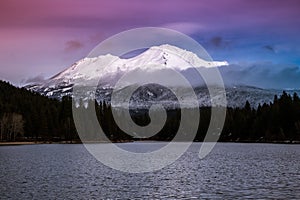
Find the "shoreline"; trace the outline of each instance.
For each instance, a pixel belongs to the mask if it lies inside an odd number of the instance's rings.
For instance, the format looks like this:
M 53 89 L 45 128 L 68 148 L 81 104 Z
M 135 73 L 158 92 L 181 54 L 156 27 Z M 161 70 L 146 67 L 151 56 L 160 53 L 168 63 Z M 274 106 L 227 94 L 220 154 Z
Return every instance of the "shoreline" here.
M 0 146 L 10 146 L 27 145 L 32 145 L 49 144 L 81 144 L 81 141 L 61 141 L 57 142 L 47 141 L 17 141 L 13 142 L 0 142 Z
M 0 147 L 3 146 L 11 146 L 28 145 L 32 145 L 51 144 L 84 144 L 80 141 L 61 141 L 57 142 L 45 141 L 36 141 L 38 142 L 32 141 L 20 141 L 16 142 L 0 142 Z M 266 141 L 262 142 L 252 141 L 221 141 L 216 143 L 238 143 L 245 144 L 249 143 L 256 144 L 286 144 L 295 145 L 300 144 L 300 141 L 291 141 L 293 142 L 287 141 Z M 154 143 L 165 142 L 167 143 L 171 141 L 162 141 L 148 140 L 150 141 L 144 140 L 140 140 L 142 141 L 115 141 L 111 143 L 134 143 L 132 142 L 139 143 Z M 85 142 L 85 144 L 105 144 L 109 142 L 104 141 L 96 142 L 90 141 L 89 142 Z M 192 142 L 195 143 L 202 143 L 204 142 L 197 141 Z
M 0 146 L 8 146 L 23 145 L 30 145 L 37 144 L 39 143 L 33 142 L 0 142 Z

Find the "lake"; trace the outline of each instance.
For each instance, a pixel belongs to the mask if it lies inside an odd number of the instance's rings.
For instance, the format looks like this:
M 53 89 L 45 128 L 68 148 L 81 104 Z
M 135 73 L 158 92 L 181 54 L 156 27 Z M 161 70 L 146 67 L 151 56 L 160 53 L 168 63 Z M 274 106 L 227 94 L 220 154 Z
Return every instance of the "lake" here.
M 82 144 L 54 144 L 11 146 L 0 146 L 0 199 L 134 199 L 164 199 L 219 199 L 273 198 L 278 199 L 300 199 L 300 145 L 219 143 L 209 155 L 201 161 L 198 156 L 201 143 L 194 143 L 184 155 L 174 163 L 158 171 L 148 173 L 134 174 L 117 171 L 103 165 L 87 152 Z M 159 148 L 166 144 L 157 142 L 148 143 L 144 142 L 117 144 L 122 148 L 134 151 L 145 151 Z

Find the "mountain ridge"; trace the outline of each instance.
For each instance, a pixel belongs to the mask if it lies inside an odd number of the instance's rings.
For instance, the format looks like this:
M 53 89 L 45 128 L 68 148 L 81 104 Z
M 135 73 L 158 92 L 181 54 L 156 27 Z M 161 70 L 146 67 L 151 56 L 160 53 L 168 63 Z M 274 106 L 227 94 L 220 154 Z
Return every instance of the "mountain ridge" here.
M 110 101 L 110 97 L 117 81 L 125 74 L 129 72 L 133 72 L 142 74 L 153 73 L 153 77 L 157 77 L 168 78 L 174 82 L 174 85 L 168 87 L 178 89 L 177 80 L 173 80 L 168 75 L 170 70 L 176 70 L 188 78 L 198 98 L 200 106 L 210 106 L 211 102 L 209 94 L 203 80 L 195 68 L 202 70 L 209 70 L 214 67 L 225 67 L 229 64 L 225 61 L 205 61 L 192 52 L 170 45 L 165 44 L 160 46 L 154 46 L 134 57 L 125 59 L 109 54 L 91 58 L 85 58 L 78 61 L 66 69 L 42 83 L 38 84 L 27 85 L 26 88 L 49 97 L 60 99 L 64 96 L 72 96 L 73 89 L 73 85 L 92 86 L 86 94 L 82 94 L 82 99 L 91 98 L 96 94 L 97 101 Z M 283 90 L 267 90 L 251 86 L 239 85 L 226 85 L 226 94 L 229 107 L 240 107 L 244 106 L 245 100 L 249 100 L 250 104 L 256 107 L 260 104 L 272 102 L 274 95 L 279 95 Z M 159 97 L 159 87 L 152 85 L 148 90 L 142 89 L 145 93 L 152 93 L 157 97 L 156 101 L 168 101 L 169 106 L 173 107 L 175 102 L 167 100 L 172 96 L 170 91 L 163 94 Z M 155 99 L 151 98 L 146 99 L 142 93 L 136 92 L 132 98 L 134 107 L 134 101 L 136 107 L 140 107 L 147 103 L 151 99 L 150 103 L 154 103 Z M 135 83 L 129 83 L 124 87 Z M 118 88 L 117 91 L 121 90 L 123 88 Z M 154 85 L 157 81 L 153 80 Z M 188 103 L 184 106 L 189 107 Z

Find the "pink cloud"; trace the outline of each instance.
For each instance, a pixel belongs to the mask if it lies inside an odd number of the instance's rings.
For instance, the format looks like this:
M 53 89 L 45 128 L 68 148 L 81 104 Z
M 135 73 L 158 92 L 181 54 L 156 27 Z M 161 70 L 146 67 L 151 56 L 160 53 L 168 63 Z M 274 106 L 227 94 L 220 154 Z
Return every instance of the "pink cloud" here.
M 80 41 L 74 40 L 70 40 L 66 42 L 65 45 L 65 51 L 68 52 L 75 51 L 80 49 L 84 46 Z

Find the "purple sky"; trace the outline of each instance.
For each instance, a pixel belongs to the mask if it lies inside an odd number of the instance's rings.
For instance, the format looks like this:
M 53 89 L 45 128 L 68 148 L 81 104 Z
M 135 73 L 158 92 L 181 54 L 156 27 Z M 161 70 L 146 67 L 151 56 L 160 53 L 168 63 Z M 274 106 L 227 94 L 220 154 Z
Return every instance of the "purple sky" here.
M 118 1 L 82 0 L 0 0 L 0 79 L 5 79 L 17 84 L 31 78 L 49 77 L 57 73 L 70 65 L 74 62 L 86 56 L 88 52 L 100 42 L 106 38 L 121 31 L 137 27 L 152 26 L 173 28 L 187 34 L 198 41 L 215 60 L 226 60 L 230 63 L 251 63 L 272 62 L 274 66 L 291 65 L 300 66 L 300 0 L 275 0 L 271 1 L 255 0 L 234 0 L 220 1 L 216 0 L 178 1 L 174 0 L 156 1 L 144 1 L 138 0 L 126 1 L 122 0 Z

